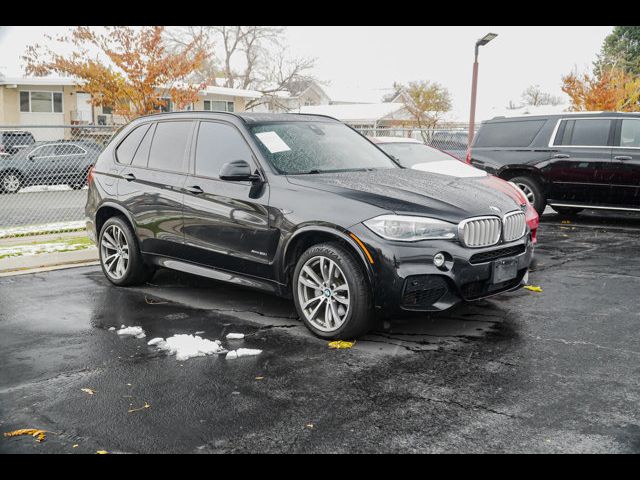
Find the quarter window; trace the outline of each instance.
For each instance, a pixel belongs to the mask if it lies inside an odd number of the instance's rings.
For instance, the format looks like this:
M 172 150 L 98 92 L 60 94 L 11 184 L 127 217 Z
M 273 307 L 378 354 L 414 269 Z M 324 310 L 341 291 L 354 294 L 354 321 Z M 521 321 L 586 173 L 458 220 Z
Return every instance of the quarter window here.
M 510 121 L 487 123 L 482 125 L 478 133 L 474 147 L 526 147 L 530 145 L 547 120 L 525 120 L 523 121 Z
M 185 153 L 190 131 L 192 127 L 192 122 L 170 121 L 157 123 L 155 133 L 152 141 L 148 164 L 150 168 L 175 172 L 181 172 L 183 168 Z
M 239 132 L 234 127 L 222 123 L 208 122 L 201 122 L 199 130 L 196 148 L 196 175 L 209 177 L 218 178 L 221 167 L 226 163 L 236 160 L 244 160 L 251 163 L 251 151 Z
M 622 124 L 620 140 L 620 145 L 618 145 L 622 147 L 635 148 L 640 148 L 640 119 L 638 120 L 624 119 L 626 120 L 622 120 Z
M 133 158 L 143 137 L 149 128 L 150 124 L 144 124 L 134 129 L 119 145 L 116 150 L 117 162 L 128 165 L 131 164 Z
M 62 113 L 62 92 L 52 92 L 46 91 L 42 92 L 34 91 L 20 91 L 20 112 L 27 113 Z
M 155 130 L 155 126 L 151 126 L 147 131 L 134 156 L 131 165 L 139 167 L 147 167 L 151 142 Z

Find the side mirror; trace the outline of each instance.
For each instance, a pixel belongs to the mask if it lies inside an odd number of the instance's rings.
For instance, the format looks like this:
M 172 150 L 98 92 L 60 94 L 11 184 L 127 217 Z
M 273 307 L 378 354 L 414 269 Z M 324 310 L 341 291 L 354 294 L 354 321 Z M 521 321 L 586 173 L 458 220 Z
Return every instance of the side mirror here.
M 224 164 L 221 168 L 219 178 L 226 181 L 256 181 L 262 179 L 259 175 L 251 173 L 251 167 L 245 160 L 236 160 Z

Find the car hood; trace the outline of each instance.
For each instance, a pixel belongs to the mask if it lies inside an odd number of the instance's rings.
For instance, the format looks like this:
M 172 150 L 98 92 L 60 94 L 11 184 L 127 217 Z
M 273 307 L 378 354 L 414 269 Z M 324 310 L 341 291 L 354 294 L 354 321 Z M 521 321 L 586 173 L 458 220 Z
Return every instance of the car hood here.
M 521 208 L 515 200 L 486 182 L 486 177 L 474 178 L 462 178 L 408 169 L 381 169 L 372 171 L 345 172 L 288 176 L 288 181 L 294 184 L 331 192 L 399 214 L 429 216 L 456 223 L 466 218 L 474 216 L 503 214 Z

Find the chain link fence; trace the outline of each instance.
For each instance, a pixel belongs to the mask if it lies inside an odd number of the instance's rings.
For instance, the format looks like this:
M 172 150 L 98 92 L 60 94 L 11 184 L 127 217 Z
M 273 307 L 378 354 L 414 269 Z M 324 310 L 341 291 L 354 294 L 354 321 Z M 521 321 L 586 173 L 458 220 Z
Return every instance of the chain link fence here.
M 388 137 L 411 138 L 422 142 L 428 145 L 444 151 L 460 159 L 464 160 L 466 156 L 468 137 L 468 128 L 430 129 L 404 128 L 397 128 L 379 127 L 377 128 L 356 128 L 356 130 L 366 136 L 373 137 Z
M 95 162 L 102 150 L 117 130 L 116 126 L 63 126 L 22 125 L 18 126 L 0 126 L 0 237 L 30 235 L 37 233 L 51 233 L 82 228 L 87 191 L 86 187 L 88 170 Z M 357 128 L 364 136 L 413 138 L 464 160 L 467 148 L 467 130 L 463 128 L 443 129 L 378 128 Z
M 59 126 L 21 125 L 17 126 L 0 126 L 0 237 L 24 235 L 35 233 L 52 233 L 81 227 L 83 218 L 87 192 L 87 173 L 116 130 L 116 126 Z

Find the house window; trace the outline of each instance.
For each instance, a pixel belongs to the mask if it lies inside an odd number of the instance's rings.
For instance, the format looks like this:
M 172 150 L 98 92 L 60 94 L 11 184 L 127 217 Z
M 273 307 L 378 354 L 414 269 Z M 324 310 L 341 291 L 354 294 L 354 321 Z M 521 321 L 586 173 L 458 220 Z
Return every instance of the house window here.
M 102 114 L 107 115 L 113 114 L 113 107 L 111 106 L 102 106 Z
M 158 111 L 163 112 L 169 112 L 173 111 L 173 103 L 170 97 L 161 97 L 160 100 L 162 100 L 164 104 L 159 106 Z
M 45 91 L 41 92 L 37 91 L 20 91 L 20 112 L 29 113 L 62 113 L 63 109 L 62 104 L 62 92 L 49 92 Z
M 219 111 L 234 112 L 235 110 L 234 106 L 234 102 L 228 101 L 220 101 L 204 100 L 204 110 L 209 111 Z

